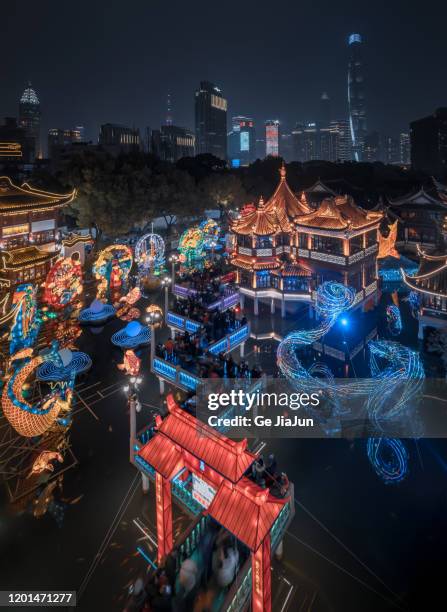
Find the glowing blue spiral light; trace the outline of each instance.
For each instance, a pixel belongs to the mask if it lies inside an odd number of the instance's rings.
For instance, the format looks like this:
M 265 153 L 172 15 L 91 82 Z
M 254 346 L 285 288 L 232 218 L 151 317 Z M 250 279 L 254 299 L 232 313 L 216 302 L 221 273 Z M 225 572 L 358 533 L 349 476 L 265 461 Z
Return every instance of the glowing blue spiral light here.
M 367 454 L 370 462 L 378 476 L 382 479 L 385 484 L 395 484 L 402 481 L 408 473 L 408 453 L 404 444 L 401 440 L 393 438 L 369 438 L 367 442 Z

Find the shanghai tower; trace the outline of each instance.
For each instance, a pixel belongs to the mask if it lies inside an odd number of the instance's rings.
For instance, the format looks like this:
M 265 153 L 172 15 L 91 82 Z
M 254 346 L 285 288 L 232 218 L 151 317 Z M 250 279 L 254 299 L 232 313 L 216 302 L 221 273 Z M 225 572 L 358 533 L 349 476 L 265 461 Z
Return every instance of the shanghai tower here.
M 362 54 L 362 40 L 361 35 L 357 33 L 353 33 L 348 38 L 349 53 L 348 74 L 348 96 L 349 118 L 353 156 L 355 161 L 362 161 L 366 131 L 366 120 L 363 69 Z

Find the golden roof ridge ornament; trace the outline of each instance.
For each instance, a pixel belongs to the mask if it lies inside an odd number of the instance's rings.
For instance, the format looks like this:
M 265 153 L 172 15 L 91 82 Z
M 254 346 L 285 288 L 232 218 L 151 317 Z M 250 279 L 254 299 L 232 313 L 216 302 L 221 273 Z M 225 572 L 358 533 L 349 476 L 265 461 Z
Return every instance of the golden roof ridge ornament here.
M 279 169 L 281 181 L 284 181 L 286 178 L 286 168 L 284 162 L 283 160 L 282 163 L 280 170 Z

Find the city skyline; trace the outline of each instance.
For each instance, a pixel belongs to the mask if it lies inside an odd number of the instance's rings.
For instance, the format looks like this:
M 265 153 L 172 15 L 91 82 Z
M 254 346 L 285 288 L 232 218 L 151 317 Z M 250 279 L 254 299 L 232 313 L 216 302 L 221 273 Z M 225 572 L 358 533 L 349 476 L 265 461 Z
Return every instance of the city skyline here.
M 148 7 L 138 2 L 130 14 L 112 8 L 103 13 L 103 3 L 80 3 L 75 25 L 66 9 L 53 2 L 40 6 L 25 2 L 27 20 L 13 7 L 7 7 L 4 22 L 10 25 L 3 37 L 4 45 L 11 48 L 14 33 L 21 29 L 23 52 L 12 57 L 5 69 L 6 87 L 0 102 L 1 116 L 16 116 L 18 100 L 28 80 L 32 82 L 42 104 L 42 126 L 45 134 L 50 128 L 85 125 L 88 138 L 96 140 L 101 123 L 112 122 L 139 127 L 158 127 L 165 120 L 167 93 L 171 95 L 173 124 L 194 127 L 194 91 L 201 80 L 209 79 L 221 88 L 229 102 L 228 117 L 242 115 L 253 117 L 256 125 L 262 125 L 267 118 L 276 117 L 290 131 L 298 121 L 315 121 L 322 91 L 329 94 L 334 119 L 344 119 L 348 114 L 346 92 L 347 38 L 351 32 L 360 32 L 363 38 L 367 94 L 368 129 L 395 135 L 407 129 L 410 121 L 433 112 L 447 98 L 447 87 L 438 77 L 442 51 L 442 14 L 447 10 L 440 4 L 436 21 L 428 12 L 411 20 L 414 9 L 400 1 L 379 11 L 346 1 L 337 10 L 321 1 L 308 8 L 287 5 L 279 16 L 277 35 L 267 41 L 265 29 L 270 11 L 265 4 L 246 3 L 231 14 L 237 22 L 216 19 L 213 11 L 200 1 L 194 16 L 180 3 L 174 2 L 170 12 L 178 18 L 171 21 L 167 44 L 158 28 L 149 26 L 170 17 L 163 7 Z M 318 28 L 297 27 L 315 18 L 319 12 Z M 82 24 L 82 45 L 77 37 Z M 249 29 L 251 44 L 246 46 Z M 147 31 L 143 37 L 142 23 Z

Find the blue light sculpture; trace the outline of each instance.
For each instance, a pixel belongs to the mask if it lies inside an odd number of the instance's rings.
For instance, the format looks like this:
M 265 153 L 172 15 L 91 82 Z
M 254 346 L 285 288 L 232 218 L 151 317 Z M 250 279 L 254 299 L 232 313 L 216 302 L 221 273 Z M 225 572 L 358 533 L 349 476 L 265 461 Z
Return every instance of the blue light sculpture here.
M 92 302 L 89 307 L 82 309 L 79 316 L 79 321 L 84 324 L 96 324 L 103 323 L 115 315 L 115 308 L 108 304 L 106 304 L 99 300 L 95 298 Z
M 117 346 L 124 349 L 133 349 L 145 344 L 149 344 L 151 337 L 151 332 L 149 328 L 142 325 L 137 321 L 132 321 L 126 325 L 126 327 L 114 334 L 111 339 L 112 343 Z

